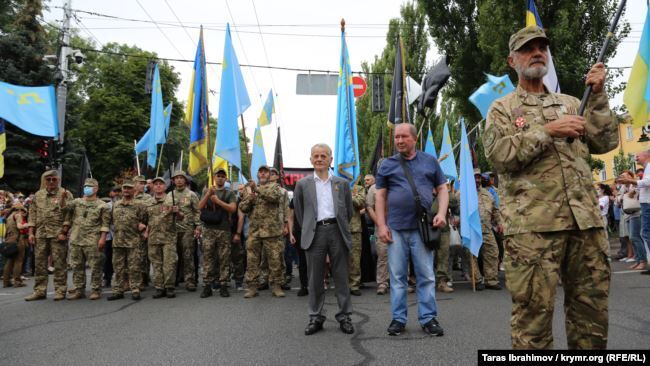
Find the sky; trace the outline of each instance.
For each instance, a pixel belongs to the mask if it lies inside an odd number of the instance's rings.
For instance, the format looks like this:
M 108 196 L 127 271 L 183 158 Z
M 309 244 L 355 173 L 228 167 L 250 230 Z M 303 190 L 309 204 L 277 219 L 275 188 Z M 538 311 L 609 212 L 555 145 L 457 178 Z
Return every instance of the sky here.
M 363 60 L 370 62 L 385 48 L 389 19 L 399 17 L 400 5 L 405 1 L 391 0 L 333 0 L 325 1 L 303 0 L 111 0 L 72 0 L 72 8 L 116 17 L 152 21 L 158 24 L 128 21 L 77 12 L 71 24 L 82 36 L 93 39 L 98 49 L 107 42 L 124 43 L 157 53 L 159 57 L 194 60 L 200 24 L 204 26 L 206 61 L 222 62 L 226 22 L 230 24 L 235 51 L 241 64 L 320 70 L 338 72 L 340 52 L 340 22 L 343 17 L 346 22 L 346 37 L 352 70 L 360 71 Z M 273 117 L 273 125 L 262 127 L 262 132 L 267 162 L 272 165 L 277 126 L 281 127 L 281 138 L 285 167 L 309 167 L 309 149 L 316 143 L 324 142 L 333 147 L 336 124 L 336 96 L 314 96 L 296 95 L 296 77 L 301 71 L 271 70 L 261 68 L 241 67 L 252 105 L 244 114 L 247 137 L 252 141 L 260 112 L 270 89 L 276 94 L 276 112 Z M 624 17 L 631 23 L 632 33 L 619 47 L 617 56 L 607 66 L 631 66 L 635 57 L 647 9 L 645 0 L 630 0 Z M 208 87 L 215 92 L 209 96 L 209 110 L 214 117 L 218 115 L 220 75 L 220 65 L 209 65 L 207 71 Z M 181 82 L 175 96 L 185 103 L 189 92 L 193 63 L 171 61 L 171 65 L 180 73 Z M 64 0 L 51 0 L 43 18 L 48 22 L 60 22 L 63 18 Z M 426 61 L 432 65 L 439 56 L 433 44 Z M 622 104 L 622 94 L 610 101 L 613 106 Z M 627 80 L 630 70 L 626 68 L 623 79 Z M 478 87 L 484 81 L 476 81 Z

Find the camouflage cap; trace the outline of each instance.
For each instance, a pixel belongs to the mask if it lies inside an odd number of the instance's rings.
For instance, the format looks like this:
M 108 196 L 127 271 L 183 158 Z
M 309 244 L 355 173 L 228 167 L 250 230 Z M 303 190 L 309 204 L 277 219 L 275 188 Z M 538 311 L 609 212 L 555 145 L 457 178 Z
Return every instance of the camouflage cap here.
M 144 175 L 138 175 L 133 178 L 133 182 L 135 183 L 140 182 L 146 182 L 146 179 Z
M 59 175 L 57 170 L 53 169 L 51 170 L 49 170 L 43 173 L 42 177 L 54 176 L 58 177 Z
M 156 183 L 154 182 L 159 181 L 165 184 L 166 184 L 165 179 L 162 177 L 155 177 L 152 181 L 152 183 Z
M 270 173 L 274 173 L 278 175 L 279 175 L 279 173 L 278 169 L 274 168 L 276 167 L 271 167 L 270 169 Z
M 112 191 L 121 191 L 122 187 L 121 185 L 117 184 L 113 186 L 111 190 Z
M 261 170 L 265 170 L 270 171 L 270 168 L 266 165 L 261 165 L 258 169 L 258 173 Z
M 545 33 L 543 29 L 537 26 L 530 26 L 521 29 L 512 35 L 511 36 L 509 42 L 509 49 L 511 53 L 518 50 L 522 47 L 528 42 L 534 39 L 543 39 L 547 45 L 551 43 L 550 42 Z
M 180 170 L 176 170 L 178 171 L 175 171 L 171 178 L 173 179 L 177 177 L 178 176 L 183 176 L 188 182 L 189 180 L 189 178 L 184 171 Z
M 220 173 L 222 173 L 226 175 L 227 177 L 227 173 L 225 169 L 223 168 L 218 168 L 214 171 L 214 175 L 216 175 Z
M 84 186 L 87 186 L 98 187 L 98 181 L 96 179 L 92 178 L 87 178 L 84 182 Z
M 132 180 L 124 180 L 121 186 L 123 188 L 127 187 L 129 188 L 133 188 L 135 184 L 134 183 Z

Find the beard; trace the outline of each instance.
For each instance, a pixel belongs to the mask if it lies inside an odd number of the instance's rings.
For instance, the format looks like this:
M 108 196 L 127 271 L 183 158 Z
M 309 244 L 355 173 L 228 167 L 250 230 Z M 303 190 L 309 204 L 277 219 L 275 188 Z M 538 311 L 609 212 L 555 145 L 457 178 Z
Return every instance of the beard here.
M 547 73 L 549 69 L 545 66 L 532 66 L 528 67 L 517 67 L 516 70 L 519 75 L 523 75 L 524 78 L 528 80 L 539 79 L 543 78 Z

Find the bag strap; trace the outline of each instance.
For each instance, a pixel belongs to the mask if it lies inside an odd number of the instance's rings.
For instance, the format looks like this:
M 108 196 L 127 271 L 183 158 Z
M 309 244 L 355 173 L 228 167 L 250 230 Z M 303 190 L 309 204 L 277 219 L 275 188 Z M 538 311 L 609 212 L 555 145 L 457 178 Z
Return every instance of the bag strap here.
M 419 217 L 422 215 L 423 210 L 420 196 L 415 185 L 411 171 L 411 170 L 406 164 L 404 157 L 401 154 L 399 160 L 402 168 L 412 190 L 415 199 L 416 207 L 416 211 Z

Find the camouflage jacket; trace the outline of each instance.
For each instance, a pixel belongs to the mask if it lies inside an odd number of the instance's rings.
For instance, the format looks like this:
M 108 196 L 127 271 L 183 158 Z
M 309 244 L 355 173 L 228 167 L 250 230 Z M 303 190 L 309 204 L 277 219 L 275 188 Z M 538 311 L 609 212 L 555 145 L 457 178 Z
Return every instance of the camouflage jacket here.
M 64 207 L 74 199 L 72 195 L 69 191 L 59 188 L 53 194 L 44 189 L 37 191 L 32 202 L 29 207 L 28 226 L 35 228 L 35 238 L 55 238 L 61 231 L 64 220 Z
M 482 229 L 484 232 L 488 232 L 492 230 L 493 226 L 497 226 L 501 224 L 501 216 L 495 200 L 491 193 L 485 188 L 482 187 L 478 189 L 479 213 L 481 221 Z
M 146 207 L 146 221 L 148 228 L 148 245 L 158 245 L 173 244 L 176 242 L 177 228 L 174 224 L 174 216 L 172 210 L 173 201 L 172 203 L 171 193 L 169 193 L 163 198 L 159 199 L 153 198 L 153 202 Z
M 245 189 L 240 206 L 240 210 L 249 216 L 249 237 L 265 238 L 270 237 L 281 236 L 283 231 L 284 223 L 280 218 L 282 214 L 284 193 L 279 185 L 275 183 L 267 183 L 256 188 L 256 195 L 254 196 Z
M 70 243 L 74 245 L 83 246 L 97 246 L 101 232 L 110 232 L 110 207 L 104 202 L 99 199 L 87 200 L 83 198 L 77 198 L 66 205 L 65 212 L 65 220 L 63 224 L 70 227 Z
M 139 203 L 143 204 L 146 206 L 150 205 L 150 204 L 154 203 L 154 199 L 151 195 L 144 193 L 138 193 L 134 198 L 135 201 Z
M 134 199 L 129 202 L 122 199 L 114 203 L 112 210 L 112 221 L 114 226 L 112 247 L 136 248 L 139 244 L 141 239 L 141 233 L 138 227 L 140 223 L 144 223 L 146 219 L 146 206 L 141 202 Z
M 591 94 L 585 115 L 587 123 L 584 141 L 578 138 L 571 144 L 564 138 L 552 138 L 542 126 L 566 114 L 576 114 L 580 103 L 578 99 L 567 95 L 551 93 L 535 95 L 518 86 L 516 91 L 494 102 L 489 110 L 483 140 L 486 157 L 500 175 L 501 202 L 506 235 L 533 232 L 546 232 L 603 227 L 594 190 L 590 166 L 588 161 L 590 153 L 601 154 L 613 150 L 618 144 L 618 129 L 616 121 L 609 107 L 607 96 L 605 92 Z
M 362 232 L 362 217 L 359 211 L 366 207 L 366 198 L 365 191 L 363 187 L 356 184 L 352 189 L 351 193 L 352 195 L 353 212 L 352 217 L 350 221 L 350 231 L 353 233 L 358 233 Z
M 183 215 L 183 220 L 176 220 L 177 231 L 183 231 L 192 230 L 201 224 L 200 220 L 199 199 L 195 192 L 186 187 L 182 190 L 174 189 L 174 200 Z

